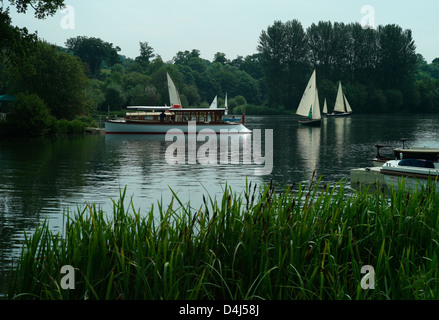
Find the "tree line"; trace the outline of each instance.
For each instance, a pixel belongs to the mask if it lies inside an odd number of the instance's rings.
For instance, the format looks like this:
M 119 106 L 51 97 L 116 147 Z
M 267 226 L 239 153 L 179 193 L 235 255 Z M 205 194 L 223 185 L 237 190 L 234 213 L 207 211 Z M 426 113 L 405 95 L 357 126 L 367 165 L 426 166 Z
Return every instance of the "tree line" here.
M 326 97 L 330 109 L 335 100 L 338 81 L 342 82 L 346 94 L 355 113 L 408 112 L 439 112 L 439 58 L 429 63 L 416 51 L 416 47 L 410 30 L 404 30 L 396 24 L 380 26 L 376 29 L 366 29 L 357 23 L 346 24 L 336 22 L 322 21 L 305 29 L 297 19 L 285 22 L 276 21 L 260 34 L 255 53 L 245 57 L 239 56 L 230 61 L 223 52 L 217 52 L 211 61 L 201 58 L 200 50 L 194 49 L 177 52 L 171 61 L 164 61 L 146 41 L 139 43 L 139 55 L 133 59 L 120 55 L 120 48 L 99 38 L 82 36 L 67 39 L 63 47 L 58 47 L 42 41 L 26 30 L 12 26 L 8 9 L 0 9 L 0 27 L 2 34 L 0 41 L 0 94 L 9 93 L 18 96 L 8 117 L 9 124 L 0 125 L 0 133 L 16 127 L 34 127 L 24 131 L 42 133 L 75 130 L 73 125 L 64 121 L 85 120 L 94 114 L 120 110 L 129 105 L 160 105 L 169 104 L 166 80 L 166 71 L 170 73 L 179 91 L 184 107 L 208 107 L 214 97 L 218 96 L 221 106 L 227 93 L 231 111 L 257 114 L 274 113 L 294 113 L 312 70 L 317 69 L 319 93 L 321 101 Z M 29 5 L 39 8 L 36 12 L 37 19 L 52 14 L 63 5 L 63 0 L 15 0 L 17 11 L 25 12 Z M 29 121 L 28 117 L 38 118 L 38 121 Z
M 338 80 L 344 85 L 346 94 L 355 112 L 373 113 L 401 111 L 414 112 L 419 110 L 431 112 L 435 109 L 425 110 L 419 95 L 419 85 L 416 78 L 418 71 L 418 58 L 415 44 L 410 30 L 404 30 L 398 25 L 390 25 L 380 26 L 376 29 L 364 28 L 358 23 L 349 24 L 325 22 L 313 23 L 306 31 L 298 20 L 285 22 L 277 21 L 261 33 L 258 49 L 267 87 L 266 93 L 269 104 L 286 106 L 297 105 L 312 69 L 317 69 L 319 92 L 320 98 L 328 98 L 328 102 L 335 101 Z

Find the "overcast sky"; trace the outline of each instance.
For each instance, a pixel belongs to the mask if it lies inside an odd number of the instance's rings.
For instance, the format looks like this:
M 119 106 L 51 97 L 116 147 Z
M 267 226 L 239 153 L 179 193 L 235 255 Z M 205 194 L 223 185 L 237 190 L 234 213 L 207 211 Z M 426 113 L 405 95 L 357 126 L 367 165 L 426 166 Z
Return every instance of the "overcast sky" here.
M 38 31 L 38 36 L 48 42 L 63 46 L 68 38 L 79 36 L 97 37 L 121 48 L 121 54 L 134 59 L 139 53 L 139 41 L 147 42 L 164 61 L 170 61 L 178 51 L 199 49 L 202 58 L 212 60 L 216 52 L 224 52 L 229 59 L 256 53 L 259 35 L 277 20 L 284 22 L 295 19 L 299 20 L 305 29 L 313 23 L 325 21 L 350 23 L 354 22 L 374 24 L 375 26 L 395 23 L 403 28 L 412 30 L 418 53 L 421 53 L 428 62 L 439 56 L 439 0 L 420 0 L 416 1 L 398 0 L 363 1 L 359 0 L 173 0 L 65 0 L 70 9 L 40 21 L 33 17 L 33 12 L 29 11 L 26 15 L 18 14 L 11 8 L 13 24 L 20 27 L 27 27 L 30 32 Z

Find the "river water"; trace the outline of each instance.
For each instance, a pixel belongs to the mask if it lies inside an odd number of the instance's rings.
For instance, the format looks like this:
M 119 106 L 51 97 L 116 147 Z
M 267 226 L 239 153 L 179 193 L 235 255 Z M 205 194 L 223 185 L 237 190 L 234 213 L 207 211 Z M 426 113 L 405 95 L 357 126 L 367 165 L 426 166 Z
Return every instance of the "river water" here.
M 295 116 L 246 116 L 246 127 L 261 132 L 262 156 L 266 149 L 265 164 L 258 163 L 253 159 L 250 164 L 225 162 L 221 163 L 219 154 L 217 163 L 210 164 L 190 163 L 187 159 L 182 163 L 168 163 L 171 156 L 181 155 L 177 151 L 169 153 L 170 148 L 175 145 L 173 141 L 165 141 L 165 135 L 96 135 L 50 139 L 0 140 L 0 270 L 8 268 L 12 259 L 16 259 L 25 232 L 32 232 L 36 225 L 47 219 L 51 229 L 62 231 L 63 213 L 83 209 L 87 203 L 95 204 L 112 214 L 112 199 L 118 201 L 121 190 L 126 187 L 128 200 L 132 199 L 135 208 L 145 213 L 160 200 L 166 205 L 172 199 L 172 190 L 184 204 L 189 202 L 192 207 L 199 208 L 202 203 L 203 195 L 220 198 L 226 185 L 238 193 L 243 191 L 247 182 L 260 184 L 271 181 L 281 188 L 287 184 L 310 181 L 314 171 L 325 182 L 334 183 L 346 177 L 348 185 L 350 169 L 371 166 L 371 160 L 376 153 L 375 144 L 389 145 L 395 147 L 402 147 L 401 138 L 408 138 L 408 146 L 439 147 L 439 115 L 354 115 L 347 118 L 325 118 L 320 128 L 300 127 Z M 258 138 L 254 134 L 240 139 L 256 143 Z M 266 168 L 265 174 L 257 176 L 257 168 Z M 272 169 L 267 164 L 271 157 L 273 165 Z M 206 144 L 198 141 L 198 147 Z M 184 137 L 188 146 L 188 137 Z M 241 148 L 238 152 L 243 157 Z M 185 154 L 189 157 L 188 148 Z

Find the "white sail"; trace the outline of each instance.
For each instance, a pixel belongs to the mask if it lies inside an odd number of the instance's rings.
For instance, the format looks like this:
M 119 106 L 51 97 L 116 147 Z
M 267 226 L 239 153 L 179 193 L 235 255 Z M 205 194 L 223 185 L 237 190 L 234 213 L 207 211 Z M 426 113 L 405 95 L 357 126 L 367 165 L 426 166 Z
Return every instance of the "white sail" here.
M 329 113 L 328 112 L 326 98 L 324 99 L 324 103 L 323 112 L 321 113 L 325 114 Z
M 348 101 L 345 95 L 344 94 L 344 98 L 346 110 L 347 113 L 352 113 L 352 110 Z
M 314 103 L 312 107 L 312 119 L 317 120 L 315 119 L 320 119 L 321 117 L 320 107 L 318 93 L 318 89 L 316 88 L 315 92 Z
M 169 75 L 169 73 L 167 73 L 168 91 L 169 91 L 170 101 L 171 106 L 177 106 L 181 107 L 181 101 L 178 92 L 174 83 Z
M 334 108 L 334 112 L 345 113 L 345 108 L 343 99 L 343 95 L 341 82 L 339 82 L 338 93 L 337 92 L 336 102 Z
M 317 91 L 316 84 L 316 72 L 314 69 L 313 73 L 310 78 L 306 88 L 304 92 L 298 108 L 296 112 L 297 115 L 307 116 L 308 118 L 312 112 L 313 114 L 312 109 L 316 109 L 313 104 L 315 103 Z M 318 110 L 319 115 L 320 114 L 320 110 Z
M 210 109 L 217 109 L 217 97 L 216 95 L 210 106 Z

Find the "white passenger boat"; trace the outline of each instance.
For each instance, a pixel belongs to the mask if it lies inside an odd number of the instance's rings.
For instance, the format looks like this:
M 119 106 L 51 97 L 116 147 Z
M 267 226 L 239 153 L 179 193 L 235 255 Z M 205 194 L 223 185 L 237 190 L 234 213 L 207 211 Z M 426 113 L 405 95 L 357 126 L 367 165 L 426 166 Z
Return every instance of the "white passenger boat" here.
M 225 109 L 208 109 L 204 108 L 194 109 L 186 109 L 169 107 L 165 110 L 155 109 L 151 111 L 140 111 L 127 113 L 124 119 L 119 119 L 107 120 L 105 124 L 105 129 L 107 134 L 166 134 L 169 130 L 174 129 L 180 130 L 184 133 L 189 133 L 191 129 L 190 123 L 195 123 L 194 129 L 196 133 L 204 129 L 211 129 L 203 132 L 221 133 L 221 130 L 226 130 L 230 133 L 249 133 L 252 131 L 245 127 L 243 123 L 229 122 L 222 119 Z
M 410 189 L 418 188 L 422 186 L 426 186 L 429 180 L 435 183 L 439 175 L 439 163 L 431 160 L 407 159 L 401 160 L 392 160 L 388 161 L 381 167 L 380 172 L 384 177 L 386 184 L 391 187 L 397 188 L 401 180 L 404 179 L 406 187 Z M 436 191 L 439 191 L 439 186 L 436 182 Z
M 171 106 L 131 106 L 127 108 L 135 110 L 132 112 L 127 112 L 124 118 L 116 119 L 107 119 L 105 123 L 105 130 L 106 134 L 166 134 L 169 130 L 174 129 L 180 130 L 184 133 L 199 132 L 204 129 L 209 129 L 202 132 L 210 133 L 220 133 L 226 130 L 230 133 L 249 133 L 252 131 L 244 126 L 244 116 L 240 122 L 225 121 L 223 118 L 228 108 L 182 108 L 178 92 L 169 74 L 167 74 L 168 86 Z

